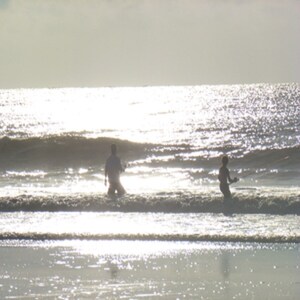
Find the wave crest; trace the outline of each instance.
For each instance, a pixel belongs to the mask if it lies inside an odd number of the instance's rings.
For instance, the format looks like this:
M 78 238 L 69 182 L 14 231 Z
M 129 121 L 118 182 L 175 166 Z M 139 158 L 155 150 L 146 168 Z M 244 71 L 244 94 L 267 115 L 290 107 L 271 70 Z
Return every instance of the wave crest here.
M 106 158 L 110 153 L 110 146 L 113 142 L 118 145 L 118 151 L 127 159 L 136 159 L 143 155 L 147 149 L 147 145 L 131 142 L 130 141 L 104 137 L 98 138 L 88 138 L 76 136 L 52 136 L 54 137 L 40 138 L 12 139 L 5 137 L 0 140 L 0 156 L 2 168 L 12 168 L 16 169 L 27 168 L 45 168 L 54 167 L 77 166 L 86 166 L 103 164 Z
M 176 241 L 199 242 L 205 241 L 206 242 L 234 242 L 257 243 L 300 243 L 300 236 L 288 236 L 274 235 L 270 236 L 250 235 L 238 235 L 198 234 L 153 234 L 149 233 L 141 234 L 126 234 L 122 233 L 96 234 L 87 234 L 65 233 L 17 233 L 5 232 L 0 234 L 0 240 L 37 240 L 39 241 L 48 240 L 111 240 L 156 241 Z
M 146 195 L 127 195 L 121 198 L 112 199 L 103 194 L 101 195 L 94 195 L 88 196 L 84 195 L 43 197 L 22 195 L 15 197 L 4 197 L 0 198 L 0 211 L 33 211 L 50 211 L 54 212 L 61 211 L 88 211 L 101 212 L 108 211 L 131 212 L 153 212 L 176 213 L 218 213 L 241 214 L 273 214 L 282 215 L 289 214 L 300 215 L 300 194 L 295 193 L 291 193 L 284 196 L 269 195 L 263 196 L 242 194 L 235 198 L 230 207 L 224 207 L 221 196 L 190 194 L 180 193 L 162 193 Z

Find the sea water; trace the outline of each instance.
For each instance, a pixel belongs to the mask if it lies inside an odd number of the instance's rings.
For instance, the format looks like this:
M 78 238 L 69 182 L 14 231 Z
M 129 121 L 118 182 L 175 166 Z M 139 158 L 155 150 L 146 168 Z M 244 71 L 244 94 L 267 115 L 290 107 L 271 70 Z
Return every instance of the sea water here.
M 37 89 L 0 90 L 0 115 L 0 184 L 3 210 L 25 205 L 27 210 L 34 211 L 50 204 L 53 211 L 61 210 L 62 201 L 65 210 L 76 204 L 83 211 L 90 205 L 97 205 L 106 199 L 105 194 L 103 165 L 110 152 L 110 144 L 115 143 L 126 170 L 122 177 L 122 181 L 128 193 L 122 209 L 127 210 L 126 203 L 134 202 L 128 210 L 133 210 L 135 203 L 141 210 L 144 203 L 154 206 L 157 211 L 172 209 L 164 206 L 171 202 L 175 211 L 194 205 L 191 211 L 212 210 L 222 198 L 218 188 L 217 174 L 221 156 L 226 153 L 230 158 L 229 166 L 232 176 L 240 177 L 240 182 L 232 187 L 241 210 L 262 209 L 267 206 L 277 209 L 277 213 L 299 212 L 299 196 L 300 94 L 300 84 L 256 85 L 169 87 L 113 88 Z
M 63 212 L 88 212 L 107 218 L 105 212 L 118 211 L 120 214 L 109 215 L 109 224 L 119 220 L 123 212 L 136 212 L 136 218 L 147 219 L 143 214 L 156 212 L 153 222 L 157 224 L 167 219 L 171 232 L 175 225 L 182 222 L 182 231 L 188 231 L 196 213 L 223 213 L 222 196 L 219 190 L 217 176 L 221 156 L 227 154 L 230 158 L 229 167 L 232 177 L 237 176 L 241 180 L 231 187 L 235 200 L 232 213 L 242 213 L 242 221 L 249 213 L 258 214 L 253 222 L 264 220 L 263 214 L 272 214 L 268 218 L 275 218 L 268 226 L 264 223 L 265 233 L 259 233 L 266 236 L 275 231 L 273 226 L 278 214 L 278 223 L 286 226 L 292 237 L 300 235 L 294 226 L 296 215 L 300 215 L 300 84 L 260 84 L 256 85 L 166 87 L 116 88 L 21 89 L 0 91 L 0 184 L 1 210 L 11 212 L 4 219 L 22 220 L 30 233 L 32 224 L 57 217 L 62 223 L 72 215 Z M 108 199 L 104 182 L 104 163 L 110 152 L 111 143 L 117 144 L 119 156 L 127 167 L 121 178 L 128 195 L 118 199 Z M 7 234 L 13 230 L 6 226 L 0 233 Z M 28 222 L 24 221 L 24 211 L 28 212 Z M 183 213 L 170 218 L 168 213 Z M 66 226 L 61 225 L 62 235 Z M 50 235 L 53 226 L 48 226 Z M 130 230 L 127 235 L 136 234 Z M 85 227 L 87 236 L 90 230 Z M 78 220 L 78 213 L 73 217 Z M 219 237 L 223 232 L 216 232 Z M 212 217 L 212 228 L 215 221 Z
M 274 246 L 278 243 L 300 243 L 300 84 L 258 84 L 252 85 L 117 88 L 16 89 L 0 91 L 0 234 L 2 247 L 19 245 L 21 248 L 35 241 L 48 244 L 57 241 L 69 241 L 75 248 L 88 242 L 113 243 L 134 241 L 137 251 L 143 253 L 149 248 L 149 244 L 159 241 L 169 249 L 186 242 L 183 248 L 200 247 L 198 242 L 221 243 L 270 243 Z M 120 178 L 128 193 L 120 198 L 109 198 L 106 194 L 107 189 L 104 185 L 104 162 L 109 155 L 111 143 L 117 144 L 118 152 L 126 169 Z M 230 159 L 228 166 L 232 175 L 240 178 L 239 182 L 230 186 L 233 196 L 233 205 L 229 213 L 224 213 L 223 198 L 219 189 L 217 176 L 221 158 L 226 153 Z

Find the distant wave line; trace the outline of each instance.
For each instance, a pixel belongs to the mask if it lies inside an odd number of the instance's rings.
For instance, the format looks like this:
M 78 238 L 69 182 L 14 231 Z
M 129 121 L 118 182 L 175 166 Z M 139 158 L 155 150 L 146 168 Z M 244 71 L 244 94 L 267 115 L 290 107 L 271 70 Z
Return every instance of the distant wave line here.
M 300 243 L 300 236 L 285 236 L 275 235 L 271 236 L 249 235 L 212 235 L 206 234 L 202 235 L 196 234 L 134 234 L 127 234 L 87 234 L 65 233 L 4 233 L 0 233 L 0 240 L 27 240 L 44 241 L 51 240 L 49 241 L 58 240 L 117 240 L 140 241 L 173 241 L 202 242 L 227 242 L 260 243 Z

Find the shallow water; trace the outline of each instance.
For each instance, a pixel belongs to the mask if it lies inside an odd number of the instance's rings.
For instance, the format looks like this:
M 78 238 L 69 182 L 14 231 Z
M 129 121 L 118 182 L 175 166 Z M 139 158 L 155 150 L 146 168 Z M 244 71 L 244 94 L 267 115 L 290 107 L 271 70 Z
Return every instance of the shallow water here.
M 1 266 L 0 271 L 1 285 L 0 294 L 1 298 L 26 299 L 54 298 L 59 299 L 92 298 L 97 299 L 243 299 L 297 299 L 300 291 L 299 281 L 300 271 L 299 246 L 294 244 L 218 243 L 126 241 L 84 241 L 43 242 L 21 241 L 6 241 L 0 243 Z
M 219 241 L 284 243 L 282 242 L 300 242 L 300 217 L 293 215 L 277 216 L 279 215 L 236 214 L 227 216 L 222 214 L 172 213 L 140 213 L 108 212 L 104 213 L 86 212 L 15 212 L 11 213 L 1 213 L 0 220 L 0 236 L 2 240 L 8 239 L 19 240 L 61 240 L 65 239 L 94 240 L 111 240 L 115 239 L 128 240 L 194 241 Z

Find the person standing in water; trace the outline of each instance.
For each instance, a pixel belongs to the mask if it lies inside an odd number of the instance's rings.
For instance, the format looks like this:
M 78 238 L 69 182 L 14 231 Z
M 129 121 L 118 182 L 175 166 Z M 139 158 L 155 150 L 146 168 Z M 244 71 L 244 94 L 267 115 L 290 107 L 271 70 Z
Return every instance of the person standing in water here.
M 238 178 L 234 177 L 233 180 L 230 176 L 230 173 L 227 167 L 229 161 L 228 156 L 223 156 L 222 159 L 222 165 L 220 169 L 219 168 L 219 173 L 218 178 L 220 182 L 220 189 L 224 196 L 224 203 L 225 203 L 231 200 L 231 191 L 230 193 L 229 185 L 238 181 Z
M 117 151 L 117 148 L 115 144 L 111 144 L 111 154 L 107 160 L 106 159 L 105 170 L 105 185 L 107 185 L 107 179 L 108 177 L 109 186 L 108 191 L 108 195 L 112 196 L 115 195 L 116 190 L 118 195 L 119 196 L 123 196 L 126 192 L 122 185 L 120 181 L 120 173 L 126 170 L 122 166 L 120 158 L 116 155 Z

